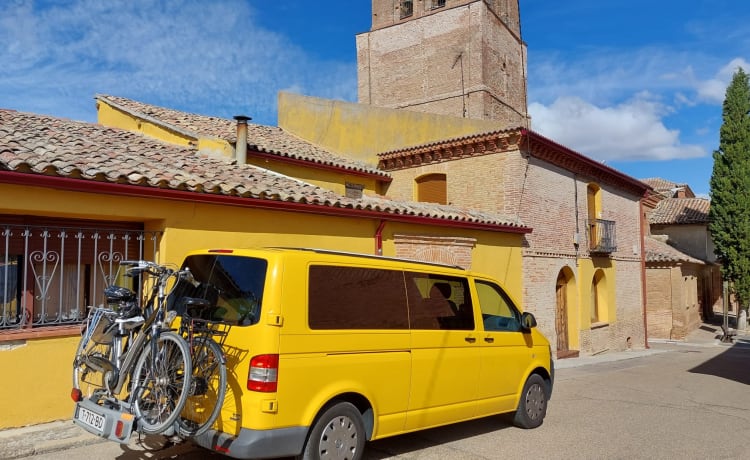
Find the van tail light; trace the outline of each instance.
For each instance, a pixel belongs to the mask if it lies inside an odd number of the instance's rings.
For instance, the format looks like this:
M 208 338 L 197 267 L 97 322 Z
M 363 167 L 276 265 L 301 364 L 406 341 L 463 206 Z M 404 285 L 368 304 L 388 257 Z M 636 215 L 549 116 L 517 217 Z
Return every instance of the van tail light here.
M 279 354 L 256 355 L 251 359 L 247 383 L 247 389 L 252 391 L 263 392 L 277 392 L 279 357 Z

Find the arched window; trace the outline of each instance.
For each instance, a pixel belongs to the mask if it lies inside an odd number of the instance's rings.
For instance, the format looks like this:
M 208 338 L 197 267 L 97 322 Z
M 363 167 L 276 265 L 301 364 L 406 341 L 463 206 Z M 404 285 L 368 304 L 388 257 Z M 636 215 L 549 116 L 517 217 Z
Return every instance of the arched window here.
M 442 204 L 447 204 L 447 189 L 446 174 L 435 173 L 433 174 L 427 174 L 416 179 L 417 201 L 422 202 L 428 202 Z
M 600 269 L 596 271 L 592 280 L 590 305 L 591 311 L 590 319 L 592 323 L 607 322 L 607 313 L 608 309 L 606 299 L 606 285 L 604 271 Z

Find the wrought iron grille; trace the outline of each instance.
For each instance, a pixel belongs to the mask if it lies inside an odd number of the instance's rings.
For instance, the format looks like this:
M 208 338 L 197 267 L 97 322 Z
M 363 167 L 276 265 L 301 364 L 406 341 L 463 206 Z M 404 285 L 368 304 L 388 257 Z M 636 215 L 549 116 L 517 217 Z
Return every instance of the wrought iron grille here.
M 597 219 L 587 221 L 588 228 L 589 250 L 592 253 L 599 253 L 608 254 L 616 251 L 616 243 L 615 222 L 613 221 Z
M 0 320 L 0 331 L 45 326 L 68 325 L 82 322 L 87 316 L 86 306 L 104 304 L 103 289 L 109 284 L 122 281 L 119 266 L 120 260 L 135 259 L 155 260 L 161 232 L 98 228 L 80 228 L 55 226 L 0 224 Z
M 413 0 L 402 0 L 400 4 L 400 18 L 403 19 L 407 17 L 409 17 L 413 15 Z

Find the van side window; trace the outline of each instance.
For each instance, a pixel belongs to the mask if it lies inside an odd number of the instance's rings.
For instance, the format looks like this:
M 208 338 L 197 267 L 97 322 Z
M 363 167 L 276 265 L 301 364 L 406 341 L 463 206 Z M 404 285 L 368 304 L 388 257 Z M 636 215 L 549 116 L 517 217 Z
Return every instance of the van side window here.
M 314 265 L 309 268 L 309 289 L 308 293 L 309 325 L 310 329 L 409 329 L 403 271 L 339 266 L 330 266 Z
M 465 278 L 439 276 L 432 274 L 405 272 L 407 293 L 409 305 L 410 323 L 412 329 L 474 330 L 474 325 L 473 311 L 467 282 Z
M 511 331 L 516 332 L 521 331 L 520 314 L 506 293 L 498 286 L 492 283 L 481 281 L 476 281 L 476 288 L 481 309 L 485 331 Z

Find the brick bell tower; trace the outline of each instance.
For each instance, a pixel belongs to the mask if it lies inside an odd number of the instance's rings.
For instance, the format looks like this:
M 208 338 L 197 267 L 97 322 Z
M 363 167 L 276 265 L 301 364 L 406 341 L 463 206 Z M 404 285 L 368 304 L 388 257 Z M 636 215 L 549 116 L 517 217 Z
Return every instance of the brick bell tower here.
M 358 98 L 360 103 L 389 108 L 400 108 L 477 119 L 497 120 L 505 127 L 527 126 L 528 121 L 526 79 L 526 46 L 521 37 L 519 0 L 372 0 L 372 30 L 356 36 L 358 71 Z

